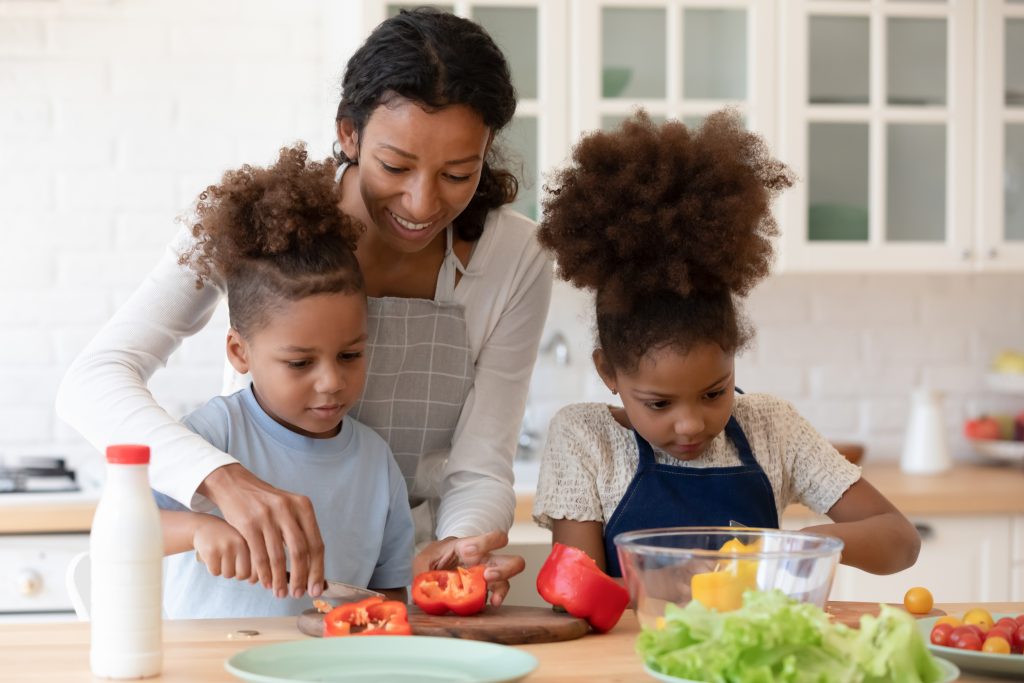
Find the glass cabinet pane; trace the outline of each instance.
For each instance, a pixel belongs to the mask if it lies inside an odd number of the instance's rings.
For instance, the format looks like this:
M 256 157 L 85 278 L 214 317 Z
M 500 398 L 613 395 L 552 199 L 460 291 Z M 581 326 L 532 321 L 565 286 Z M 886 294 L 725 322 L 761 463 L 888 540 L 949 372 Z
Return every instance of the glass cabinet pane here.
M 946 129 L 945 125 L 919 124 L 889 124 L 887 131 L 887 183 L 886 220 L 888 241 L 919 241 L 940 242 L 945 239 L 946 177 Z
M 397 15 L 402 9 L 411 10 L 425 5 L 417 3 L 389 3 L 387 6 L 387 13 L 388 17 Z M 431 4 L 428 6 L 447 12 L 454 12 L 454 6 L 450 4 Z
M 1007 106 L 1024 106 L 1024 19 L 1007 19 L 1005 27 L 1005 102 Z
M 1004 171 L 1005 181 L 1005 216 L 1004 220 L 1005 230 L 1005 239 L 1009 241 L 1024 241 L 1024 124 L 1012 124 L 1005 127 L 1005 167 Z
M 813 241 L 868 241 L 869 160 L 869 130 L 867 124 L 851 123 L 810 123 L 808 133 L 808 240 Z
M 501 134 L 500 140 L 507 159 L 506 168 L 512 171 L 520 181 L 518 199 L 511 205 L 516 210 L 534 219 L 538 216 L 537 204 L 538 190 L 538 151 L 539 147 L 538 132 L 538 122 L 536 117 L 516 116 Z
M 536 99 L 538 95 L 538 16 L 537 9 L 532 7 L 475 7 L 472 11 L 472 18 L 483 26 L 490 34 L 505 55 L 508 61 L 518 96 L 523 99 Z
M 811 104 L 867 104 L 869 99 L 869 20 L 865 17 L 811 16 L 808 30 L 809 80 L 808 84 L 809 100 Z
M 684 56 L 683 94 L 686 99 L 745 99 L 747 91 L 747 19 L 745 10 L 688 9 L 683 12 L 683 48 Z
M 944 105 L 946 101 L 947 61 L 947 24 L 945 19 L 920 18 L 889 18 L 888 23 L 888 62 L 887 66 L 888 88 L 888 103 L 894 105 Z
M 666 12 L 662 9 L 632 9 L 607 7 L 602 10 L 602 98 L 664 98 L 666 93 Z

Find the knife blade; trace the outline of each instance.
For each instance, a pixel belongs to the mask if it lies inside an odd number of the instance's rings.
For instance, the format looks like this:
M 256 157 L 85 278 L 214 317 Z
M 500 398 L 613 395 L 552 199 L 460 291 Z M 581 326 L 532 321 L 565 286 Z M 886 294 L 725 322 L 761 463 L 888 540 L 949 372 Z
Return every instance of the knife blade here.
M 325 580 L 324 590 L 320 597 L 326 599 L 337 601 L 343 603 L 354 602 L 373 597 L 386 597 L 381 593 L 368 589 L 341 582 L 330 580 Z

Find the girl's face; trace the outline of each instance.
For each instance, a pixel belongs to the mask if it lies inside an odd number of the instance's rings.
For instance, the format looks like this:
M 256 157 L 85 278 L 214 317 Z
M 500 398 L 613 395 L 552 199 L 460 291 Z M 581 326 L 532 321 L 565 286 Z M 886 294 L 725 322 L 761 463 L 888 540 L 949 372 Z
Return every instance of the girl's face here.
M 267 323 L 244 339 L 232 328 L 228 336 L 228 358 L 239 373 L 251 372 L 255 395 L 262 408 L 277 422 L 297 433 L 316 438 L 330 438 L 338 433 L 344 416 L 361 395 L 366 379 L 366 361 L 364 353 L 367 337 L 367 312 L 365 295 L 359 293 L 324 293 L 286 303 L 283 308 L 270 314 Z
M 635 430 L 654 446 L 681 460 L 694 460 L 704 453 L 713 439 L 724 430 L 731 414 L 734 400 L 734 355 L 725 353 L 717 344 L 705 343 L 697 346 L 685 354 L 670 348 L 659 349 L 644 356 L 633 374 L 611 370 L 603 357 L 596 358 L 599 371 L 609 388 L 620 393 L 624 408 Z
M 373 111 L 360 136 L 350 119 L 338 123 L 339 139 L 346 156 L 358 160 L 359 193 L 364 207 L 363 212 L 342 200 L 343 208 L 361 218 L 390 247 L 406 254 L 422 250 L 466 208 L 477 189 L 484 161 L 492 136 L 490 130 L 475 111 L 463 105 L 453 105 L 428 114 L 418 103 L 402 98 L 397 98 Z

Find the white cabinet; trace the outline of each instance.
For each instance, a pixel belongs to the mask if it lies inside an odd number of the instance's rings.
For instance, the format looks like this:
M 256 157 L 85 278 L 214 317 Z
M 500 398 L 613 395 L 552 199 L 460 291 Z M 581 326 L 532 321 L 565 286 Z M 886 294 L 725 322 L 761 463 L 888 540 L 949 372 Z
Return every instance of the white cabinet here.
M 954 516 L 937 515 L 911 518 L 922 536 L 921 552 L 914 566 L 896 574 L 881 576 L 870 574 L 851 567 L 840 566 L 830 598 L 834 600 L 891 602 L 900 603 L 906 591 L 913 586 L 923 586 L 929 589 L 937 602 L 1007 601 L 1021 598 L 1021 575 L 1024 565 L 1014 562 L 1013 537 L 1017 536 L 1017 557 L 1021 557 L 1024 519 L 1000 515 Z M 785 528 L 802 528 L 819 522 L 806 519 L 784 519 Z
M 1018 514 L 1013 521 L 1013 563 L 1011 573 L 1011 583 L 1010 600 L 1015 601 L 1024 601 L 1024 516 Z
M 1024 77 L 1024 18 L 1024 6 L 999 0 L 951 0 L 944 2 L 794 0 L 781 4 L 780 154 L 804 180 L 782 197 L 783 269 L 790 271 L 882 270 L 905 271 L 1018 270 L 1024 268 L 1024 209 L 1024 107 L 1024 94 L 1009 86 Z
M 676 118 L 693 125 L 722 106 L 735 106 L 801 179 L 779 202 L 781 271 L 913 271 L 1024 270 L 1024 2 L 1009 0 L 461 0 L 438 5 L 483 23 L 508 55 L 521 99 L 515 121 L 503 137 L 522 164 L 525 182 L 518 208 L 535 217 L 544 175 L 567 159 L 572 143 L 585 131 L 612 126 L 641 105 L 657 120 Z M 367 30 L 406 4 L 364 0 Z

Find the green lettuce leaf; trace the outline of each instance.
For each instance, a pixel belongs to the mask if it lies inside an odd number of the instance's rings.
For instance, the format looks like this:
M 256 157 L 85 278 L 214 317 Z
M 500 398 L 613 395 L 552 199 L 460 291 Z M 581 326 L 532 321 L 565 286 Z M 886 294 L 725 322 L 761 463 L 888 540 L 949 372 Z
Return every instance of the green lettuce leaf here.
M 936 683 L 942 674 L 919 634 L 911 616 L 899 610 L 883 606 L 878 617 L 865 615 L 859 631 L 830 621 L 827 614 L 816 606 L 792 600 L 779 591 L 762 592 L 750 591 L 745 594 L 743 608 L 725 613 L 709 610 L 696 601 L 682 607 L 667 605 L 662 628 L 643 629 L 636 643 L 637 651 L 649 666 L 668 675 L 708 683 Z

